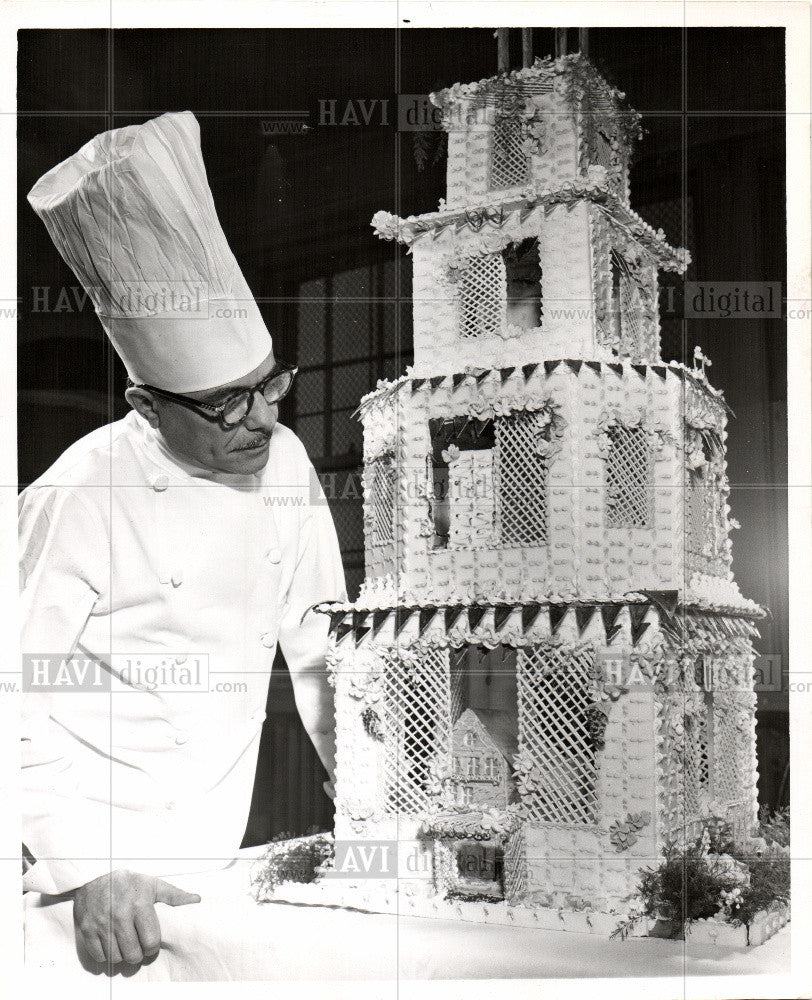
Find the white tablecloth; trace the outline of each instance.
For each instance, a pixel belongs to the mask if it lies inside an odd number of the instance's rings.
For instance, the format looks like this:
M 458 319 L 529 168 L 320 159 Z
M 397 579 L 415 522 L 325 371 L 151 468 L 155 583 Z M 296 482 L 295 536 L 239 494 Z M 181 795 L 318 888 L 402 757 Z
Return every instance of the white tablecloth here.
M 367 913 L 345 909 L 255 902 L 250 893 L 249 872 L 256 848 L 242 853 L 226 870 L 171 879 L 174 883 L 202 895 L 201 903 L 176 908 L 157 905 L 164 943 L 159 955 L 147 965 L 123 968 L 115 973 L 116 989 L 146 981 L 475 979 L 636 976 L 731 975 L 789 972 L 789 926 L 757 949 L 734 949 L 647 938 L 618 941 L 590 935 Z M 84 981 L 83 997 L 94 997 L 97 989 L 109 998 L 110 981 L 103 969 L 80 965 L 74 941 L 72 902 L 27 894 L 25 904 L 26 977 L 33 987 L 38 980 Z

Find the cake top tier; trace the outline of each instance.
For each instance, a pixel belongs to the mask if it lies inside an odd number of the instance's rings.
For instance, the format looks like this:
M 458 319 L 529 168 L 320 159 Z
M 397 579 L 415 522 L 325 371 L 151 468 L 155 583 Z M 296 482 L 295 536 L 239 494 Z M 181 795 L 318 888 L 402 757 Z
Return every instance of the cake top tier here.
M 377 236 L 405 243 L 413 255 L 414 374 L 419 377 L 448 375 L 471 368 L 505 368 L 561 358 L 655 364 L 660 360 L 658 270 L 683 273 L 691 260 L 687 252 L 668 244 L 664 231 L 652 229 L 629 205 L 628 168 L 632 143 L 640 136 L 639 115 L 622 104 L 622 97 L 581 54 L 536 60 L 535 65 L 470 84 L 459 84 L 430 96 L 448 132 L 447 196 L 436 211 L 401 219 L 382 210 L 371 221 Z
M 628 204 L 628 166 L 633 143 L 641 137 L 640 116 L 622 102 L 625 95 L 609 85 L 586 58 L 579 53 L 536 60 L 535 65 L 467 84 L 459 83 L 429 96 L 432 103 L 443 112 L 443 126 L 449 134 L 447 205 L 469 204 L 471 196 L 498 196 L 543 180 L 552 184 L 587 172 L 590 166 L 604 167 L 616 195 Z

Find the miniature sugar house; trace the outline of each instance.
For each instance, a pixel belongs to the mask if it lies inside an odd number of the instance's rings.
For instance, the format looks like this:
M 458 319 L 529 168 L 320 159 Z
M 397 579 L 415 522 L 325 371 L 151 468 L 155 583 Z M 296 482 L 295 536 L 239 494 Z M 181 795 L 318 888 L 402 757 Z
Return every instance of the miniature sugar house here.
M 383 382 L 362 400 L 366 580 L 356 603 L 331 606 L 331 668 L 337 708 L 336 838 L 415 841 L 431 877 L 399 884 L 406 896 L 504 901 L 509 905 L 616 913 L 665 842 L 690 837 L 704 817 L 724 815 L 745 836 L 756 817 L 756 774 L 752 642 L 762 609 L 742 596 L 732 576 L 725 455 L 727 406 L 705 377 L 704 360 L 691 367 L 659 358 L 658 272 L 685 272 L 689 254 L 672 247 L 630 208 L 628 164 L 639 121 L 584 57 L 569 55 L 432 95 L 448 130 L 447 195 L 437 211 L 404 219 L 378 212 L 373 222 L 377 235 L 405 244 L 413 260 L 414 366 L 395 382 Z

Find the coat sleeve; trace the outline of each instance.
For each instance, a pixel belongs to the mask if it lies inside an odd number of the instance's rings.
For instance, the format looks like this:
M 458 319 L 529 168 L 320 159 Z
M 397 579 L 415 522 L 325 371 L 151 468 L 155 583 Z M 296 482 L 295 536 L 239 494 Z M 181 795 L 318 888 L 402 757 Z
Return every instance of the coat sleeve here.
M 328 644 L 329 616 L 311 610 L 314 604 L 324 601 L 347 601 L 343 566 L 333 519 L 313 467 L 299 444 L 307 477 L 305 512 L 301 523 L 297 561 L 280 625 L 279 642 L 291 675 L 296 705 L 304 726 L 332 782 L 335 763 L 335 714 L 333 688 L 328 682 L 326 659 Z
M 43 653 L 52 659 L 73 656 L 88 618 L 106 590 L 109 567 L 107 533 L 96 505 L 84 501 L 72 486 L 29 488 L 20 498 L 19 535 L 21 622 L 21 650 L 24 659 Z M 62 893 L 82 885 L 108 870 L 109 839 L 100 827 L 98 815 L 85 815 L 77 784 L 67 733 L 51 716 L 53 700 L 72 694 L 34 687 L 34 678 L 29 677 L 22 694 L 21 791 L 23 818 L 23 841 L 37 862 L 24 876 L 24 887 L 46 893 Z

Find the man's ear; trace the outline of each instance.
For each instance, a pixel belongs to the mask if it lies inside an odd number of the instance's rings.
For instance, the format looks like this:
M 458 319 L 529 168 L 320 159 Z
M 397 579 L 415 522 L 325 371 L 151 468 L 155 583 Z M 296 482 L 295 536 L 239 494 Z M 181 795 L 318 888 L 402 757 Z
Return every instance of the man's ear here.
M 148 390 L 138 387 L 128 387 L 125 392 L 125 397 L 130 405 L 149 423 L 151 427 L 157 429 L 160 424 L 160 418 L 155 397 Z

